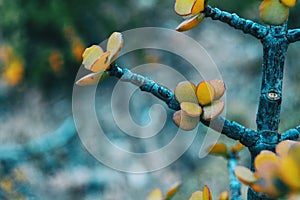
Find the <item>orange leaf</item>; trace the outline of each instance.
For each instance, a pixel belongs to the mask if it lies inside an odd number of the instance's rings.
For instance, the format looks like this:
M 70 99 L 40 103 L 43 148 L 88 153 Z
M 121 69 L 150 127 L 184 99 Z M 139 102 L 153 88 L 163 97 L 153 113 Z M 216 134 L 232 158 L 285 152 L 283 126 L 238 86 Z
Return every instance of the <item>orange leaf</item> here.
M 231 151 L 236 153 L 237 152 L 238 152 L 244 147 L 242 143 L 238 141 L 236 145 L 231 148 Z
M 22 79 L 24 74 L 24 67 L 23 62 L 21 62 L 21 61 L 17 59 L 12 61 L 8 64 L 7 68 L 5 68 L 2 75 L 4 79 L 8 84 L 13 86 L 18 84 Z
M 188 115 L 184 114 L 182 110 L 178 110 L 180 111 L 176 111 L 173 115 L 173 118 L 172 118 L 174 122 L 177 126 L 183 130 L 189 131 L 192 130 L 197 127 L 198 123 L 199 123 L 199 119 L 196 117 L 189 117 Z
M 192 14 L 192 9 L 194 5 L 195 5 L 197 0 L 176 0 L 174 8 L 175 12 L 179 15 L 184 16 Z
M 6 192 L 12 192 L 13 187 L 13 183 L 10 179 L 6 178 L 5 177 L 2 181 L 1 179 L 0 185 L 2 189 Z
M 229 198 L 229 193 L 226 191 L 224 191 L 220 194 L 219 199 L 220 200 L 228 200 Z
M 298 164 L 299 166 L 300 164 L 300 143 L 299 141 L 297 142 L 293 145 L 291 146 L 288 152 L 288 155 L 294 159 Z
M 196 0 L 196 1 L 193 6 L 192 9 L 191 13 L 193 14 L 197 14 L 203 11 L 204 11 L 205 7 L 205 1 L 203 0 Z
M 227 148 L 225 144 L 221 143 L 217 143 L 211 147 L 210 148 L 209 152 L 210 154 L 214 154 L 224 156 L 226 157 L 228 154 Z
M 237 178 L 243 183 L 247 185 L 251 185 L 257 181 L 257 179 L 254 173 L 249 169 L 243 166 L 237 166 L 234 170 L 234 172 Z
M 212 85 L 210 86 L 213 86 L 215 93 L 214 99 L 217 100 L 221 98 L 224 94 L 226 90 L 226 88 L 224 82 L 220 80 L 214 79 L 215 80 L 211 80 L 208 82 Z
M 265 189 L 263 186 L 265 184 L 261 183 L 264 182 L 262 180 L 258 180 L 257 182 L 251 185 L 251 188 L 255 191 L 261 193 L 263 193 Z
M 100 81 L 107 77 L 107 73 L 105 72 L 100 72 L 96 73 L 92 73 L 87 75 L 83 77 L 77 81 L 76 80 L 76 84 L 80 86 L 84 86 L 96 84 Z
M 209 187 L 205 185 L 203 191 L 203 200 L 212 200 L 212 196 L 209 188 L 207 188 Z
M 186 114 L 191 117 L 198 117 L 202 114 L 202 110 L 201 106 L 200 106 L 197 104 L 190 102 L 182 102 L 180 105 L 182 111 Z
M 114 32 L 109 38 L 108 40 L 107 47 L 107 51 L 109 51 L 111 53 L 109 57 L 110 62 L 113 62 L 118 56 L 123 45 L 123 39 L 122 34 L 118 32 Z
M 110 66 L 109 55 L 110 57 L 110 52 L 106 52 L 102 54 L 99 58 L 95 60 L 95 62 L 91 65 L 90 70 L 94 72 L 100 72 L 108 70 Z
M 282 158 L 279 166 L 280 174 L 284 182 L 288 185 L 294 190 L 300 190 L 300 166 L 291 156 L 287 156 Z
M 92 45 L 91 47 L 85 49 L 84 53 L 83 54 L 83 61 L 82 63 L 86 69 L 90 70 L 91 67 L 94 63 L 104 52 L 102 48 L 100 46 L 96 45 Z
M 189 199 L 190 200 L 203 200 L 203 192 L 201 191 L 197 191 L 193 193 Z
M 208 121 L 212 120 L 216 118 L 223 112 L 224 108 L 224 102 L 220 100 L 215 100 L 217 101 L 214 101 L 209 105 L 203 107 L 203 111 L 202 118 L 203 120 Z
M 203 13 L 199 13 L 201 14 L 195 15 L 192 17 L 185 20 L 177 26 L 176 30 L 180 32 L 186 31 L 191 29 L 198 25 L 203 20 L 205 16 L 205 14 Z
M 278 163 L 278 158 L 275 153 L 274 153 L 270 151 L 264 150 L 260 152 L 261 153 L 257 155 L 254 161 L 254 165 L 256 169 L 259 173 L 260 170 L 260 167 L 262 163 L 269 162 L 274 162 Z
M 214 88 L 210 85 L 211 84 L 205 81 L 203 81 L 199 83 L 196 89 L 196 93 L 198 100 L 199 103 L 204 106 L 205 105 L 209 104 L 213 101 L 215 93 L 214 90 Z
M 175 184 L 172 188 L 168 190 L 166 194 L 166 198 L 164 199 L 168 200 L 172 198 L 179 189 L 181 186 L 182 185 L 181 182 L 179 182 Z
M 297 142 L 290 140 L 286 140 L 281 142 L 276 146 L 276 152 L 279 156 L 284 157 L 282 156 L 287 156 L 288 154 L 289 149 L 295 144 L 297 143 Z
M 296 0 L 281 0 L 281 3 L 288 7 L 294 7 L 296 3 Z
M 159 189 L 155 189 L 148 195 L 146 200 L 163 200 L 163 195 L 161 190 Z
M 263 192 L 273 197 L 277 197 L 283 194 L 281 190 L 285 187 L 282 187 L 282 184 L 278 185 L 277 182 L 281 182 L 283 183 L 279 175 L 279 163 L 276 161 L 271 160 L 268 162 L 262 162 L 257 172 L 257 176 L 261 177 L 259 178 L 261 179 L 257 182 L 255 184 L 256 189 L 263 189 Z M 261 188 L 257 187 L 260 186 Z

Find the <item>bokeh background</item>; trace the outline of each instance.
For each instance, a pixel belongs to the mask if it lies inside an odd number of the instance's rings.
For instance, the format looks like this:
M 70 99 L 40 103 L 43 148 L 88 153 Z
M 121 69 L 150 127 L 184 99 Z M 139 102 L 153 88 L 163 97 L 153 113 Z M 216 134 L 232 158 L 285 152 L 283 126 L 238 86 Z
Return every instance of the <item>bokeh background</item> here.
M 174 199 L 187 199 L 191 193 L 207 184 L 211 189 L 215 198 L 222 190 L 228 190 L 228 176 L 225 159 L 208 156 L 202 159 L 197 158 L 200 143 L 206 128 L 199 125 L 198 134 L 194 143 L 184 155 L 170 166 L 156 172 L 144 174 L 128 174 L 115 171 L 101 164 L 88 153 L 81 143 L 70 121 L 72 114 L 72 91 L 76 75 L 81 63 L 81 56 L 84 49 L 92 44 L 97 44 L 106 39 L 114 31 L 124 31 L 135 28 L 146 27 L 161 27 L 173 29 L 183 20 L 173 12 L 174 0 L 92 0 L 86 1 L 72 0 L 26 0 L 0 0 L 0 147 L 0 199 L 101 199 L 105 200 L 122 199 L 144 199 L 151 190 L 158 187 L 165 191 L 177 181 L 182 181 L 183 185 Z M 262 55 L 261 43 L 250 36 L 229 27 L 225 24 L 206 18 L 198 27 L 185 33 L 195 39 L 205 48 L 217 65 L 227 86 L 226 109 L 228 118 L 255 129 L 255 117 L 260 84 Z M 299 44 L 295 43 L 289 46 L 285 68 L 284 91 L 280 129 L 283 131 L 298 125 L 300 113 L 299 104 L 300 95 L 299 86 Z M 162 63 L 177 69 L 184 67 L 185 62 L 165 52 L 150 50 L 146 51 L 138 51 L 122 57 L 123 65 L 134 66 L 151 62 Z M 227 11 L 237 13 L 241 16 L 259 22 L 258 7 L 261 1 L 255 0 L 211 0 L 209 4 Z M 114 125 L 113 119 L 107 119 L 104 124 L 110 132 L 110 138 L 121 145 L 140 151 L 149 148 L 143 143 L 124 136 L 118 129 L 109 128 Z M 152 103 L 160 103 L 156 99 L 137 92 L 136 96 L 145 96 L 146 100 L 134 97 L 133 106 L 139 123 L 148 122 L 147 114 Z M 169 141 L 176 129 L 171 121 L 172 111 L 167 109 L 168 120 L 166 133 L 162 132 L 156 142 L 161 145 Z M 298 3 L 291 11 L 289 23 L 290 28 L 300 27 L 299 12 L 300 7 Z M 105 99 L 97 106 L 98 116 L 109 111 L 110 101 Z M 241 164 L 249 165 L 249 154 L 245 148 L 241 153 Z M 108 92 L 112 89 L 117 80 L 108 80 L 101 84 Z M 219 141 L 234 146 L 234 141 L 221 136 Z M 243 188 L 244 194 L 247 188 Z M 50 148 L 53 143 L 54 148 Z

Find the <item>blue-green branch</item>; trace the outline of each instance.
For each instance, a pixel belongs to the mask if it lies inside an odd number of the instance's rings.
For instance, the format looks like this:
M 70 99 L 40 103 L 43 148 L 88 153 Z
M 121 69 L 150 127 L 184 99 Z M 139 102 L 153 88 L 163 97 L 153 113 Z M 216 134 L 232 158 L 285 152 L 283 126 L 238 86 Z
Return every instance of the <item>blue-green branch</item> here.
M 180 109 L 180 105 L 175 98 L 173 92 L 167 88 L 156 83 L 152 80 L 141 75 L 133 73 L 128 69 L 124 69 L 115 64 L 111 66 L 110 72 L 110 76 L 114 76 L 125 82 L 129 82 L 139 87 L 143 91 L 148 92 L 152 94 L 163 101 L 167 104 L 169 108 L 176 111 Z M 238 140 L 244 145 L 248 147 L 255 144 L 259 138 L 256 132 L 241 125 L 236 122 L 231 121 L 222 117 L 219 117 L 215 119 L 210 121 L 200 121 L 205 125 L 212 129 L 225 135 L 233 139 Z
M 234 170 L 238 164 L 237 160 L 238 158 L 238 156 L 236 152 L 233 152 L 228 155 L 228 161 L 229 179 L 229 183 L 231 194 L 231 200 L 242 200 L 241 195 L 241 184 L 240 182 L 235 175 Z
M 238 16 L 237 14 L 233 13 L 234 14 L 224 11 L 219 10 L 221 9 L 215 8 L 210 7 L 212 6 L 207 6 L 204 11 L 206 15 L 206 17 L 210 17 L 214 20 L 218 20 L 227 24 L 235 28 L 236 29 L 241 30 L 245 33 L 250 34 L 255 37 L 259 39 L 261 39 L 266 36 L 268 32 L 266 27 L 260 24 L 253 22 L 254 21 L 244 19 Z
M 56 131 L 46 134 L 39 139 L 34 140 L 24 145 L 17 145 L 9 144 L 0 146 L 0 161 L 20 162 L 30 158 L 30 157 L 43 154 L 49 151 L 56 149 L 65 145 L 76 135 L 76 131 L 74 122 L 72 118 L 68 118 Z
M 296 42 L 300 40 L 300 29 L 290 29 L 292 30 L 288 30 L 287 35 L 288 36 L 286 36 L 289 43 L 291 43 Z
M 293 129 L 291 129 L 281 134 L 280 135 L 280 139 L 279 139 L 280 141 L 289 140 L 298 140 L 300 137 L 300 126 L 297 127 Z

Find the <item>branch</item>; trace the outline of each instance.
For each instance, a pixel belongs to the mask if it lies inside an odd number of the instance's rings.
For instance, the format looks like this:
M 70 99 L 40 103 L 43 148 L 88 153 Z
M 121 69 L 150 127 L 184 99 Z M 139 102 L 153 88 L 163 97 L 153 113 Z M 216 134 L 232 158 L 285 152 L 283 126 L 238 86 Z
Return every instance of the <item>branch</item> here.
M 211 6 L 207 6 L 204 11 L 206 15 L 206 17 L 210 17 L 214 20 L 218 20 L 228 24 L 236 29 L 241 30 L 245 33 L 248 33 L 257 38 L 260 39 L 267 35 L 267 28 L 264 26 L 254 22 L 253 21 L 244 19 L 239 17 L 237 14 L 233 13 L 234 14 L 219 10 L 218 8 L 212 8 Z
M 290 31 L 289 29 L 286 36 L 289 43 L 291 43 L 296 42 L 300 40 L 300 29 L 291 29 Z
M 300 126 L 297 127 L 293 129 L 291 129 L 281 134 L 280 133 L 280 138 L 279 140 L 280 142 L 286 140 L 298 140 L 300 137 Z
M 148 78 L 142 76 L 138 74 L 132 73 L 130 70 L 121 68 L 116 65 L 115 65 L 111 67 L 110 75 L 118 78 L 122 81 L 127 82 L 129 82 L 139 87 L 140 87 L 141 91 L 149 92 L 150 93 L 157 97 L 166 103 L 170 109 L 176 110 L 180 110 L 180 105 L 175 98 L 173 92 L 168 89 L 162 86 L 157 84 L 152 80 Z
M 251 129 L 246 128 L 238 123 L 224 118 L 219 116 L 219 117 L 211 121 L 206 121 L 202 120 L 202 123 L 207 126 L 225 135 L 230 138 L 235 140 L 239 140 L 244 146 L 249 147 L 253 146 L 259 139 L 259 136 L 257 132 Z
M 116 65 L 112 65 L 110 71 L 110 76 L 114 76 L 125 82 L 129 82 L 139 87 L 143 91 L 148 92 L 152 94 L 160 99 L 166 103 L 170 109 L 175 110 L 175 111 L 180 110 L 180 105 L 175 98 L 173 92 L 166 88 L 156 83 L 152 80 L 148 78 L 142 76 L 138 74 L 133 73 L 128 69 L 123 69 Z M 223 134 L 233 139 L 238 140 L 244 145 L 248 147 L 256 143 L 259 137 L 255 131 L 246 128 L 242 126 L 236 122 L 233 122 L 219 116 L 217 119 L 210 121 L 205 121 L 201 120 L 202 123 L 210 128 L 214 129 L 214 130 Z
M 240 182 L 235 175 L 234 170 L 237 165 L 238 165 L 237 159 L 237 153 L 235 152 L 233 152 L 229 154 L 228 158 L 228 162 L 229 178 L 229 183 L 231 194 L 231 200 L 242 200 L 241 195 L 241 184 Z
M 34 140 L 24 145 L 17 145 L 13 144 L 7 145 L 2 145 L 0 148 L 0 161 L 10 161 L 19 162 L 27 159 L 30 157 L 37 155 L 42 154 L 55 149 L 61 147 L 65 145 L 75 136 L 76 132 L 75 125 L 72 118 L 69 118 L 55 131 L 47 134 L 36 140 Z

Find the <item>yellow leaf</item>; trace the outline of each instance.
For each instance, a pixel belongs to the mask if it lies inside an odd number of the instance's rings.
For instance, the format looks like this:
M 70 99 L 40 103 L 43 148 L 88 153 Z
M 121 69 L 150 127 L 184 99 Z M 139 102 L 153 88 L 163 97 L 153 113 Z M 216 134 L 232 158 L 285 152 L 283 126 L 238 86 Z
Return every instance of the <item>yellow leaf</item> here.
M 219 200 L 228 200 L 229 198 L 229 193 L 227 191 L 223 191 L 219 196 Z
M 259 12 L 260 17 L 264 22 L 265 23 L 271 25 L 281 25 L 287 20 L 289 13 L 289 8 L 279 2 L 279 0 L 264 0 L 261 4 L 259 8 L 260 14 Z
M 103 49 L 99 46 L 98 45 L 94 45 L 86 49 L 85 50 L 83 54 L 83 61 L 82 63 L 86 69 L 90 70 L 91 67 L 98 58 L 104 53 Z
M 244 147 L 243 144 L 238 141 L 236 145 L 231 148 L 231 151 L 236 153 L 237 152 L 238 152 Z
M 186 31 L 191 29 L 198 25 L 203 20 L 205 16 L 205 14 L 204 13 L 200 13 L 200 14 L 192 16 L 192 17 L 185 20 L 177 26 L 176 30 L 180 32 Z
M 185 102 L 189 102 L 198 103 L 198 101 L 196 95 L 196 87 L 194 83 L 187 81 L 183 81 L 178 83 L 174 91 L 174 95 L 176 100 L 180 103 Z
M 172 198 L 179 189 L 181 186 L 182 185 L 181 182 L 179 182 L 175 184 L 172 188 L 168 190 L 166 194 L 166 198 L 164 199 L 168 200 Z
M 196 89 L 196 93 L 198 100 L 199 103 L 203 106 L 209 104 L 213 101 L 215 93 L 214 90 L 214 88 L 210 85 L 211 84 L 205 81 L 203 81 L 199 83 Z
M 212 200 L 212 196 L 209 188 L 207 188 L 209 187 L 205 185 L 203 191 L 203 200 Z
M 296 3 L 296 0 L 281 0 L 281 3 L 288 7 L 294 7 Z
M 7 178 L 3 179 L 0 183 L 2 189 L 6 192 L 11 192 L 13 188 L 13 184 L 11 180 Z
M 122 34 L 118 32 L 114 32 L 109 38 L 108 40 L 107 47 L 107 51 L 109 51 L 111 53 L 109 57 L 110 62 L 113 62 L 118 56 L 123 45 L 123 39 Z
M 297 143 L 297 142 L 290 140 L 286 140 L 281 142 L 276 146 L 276 152 L 279 156 L 284 157 L 282 156 L 287 156 L 288 154 L 288 152 L 291 147 L 292 146 Z
M 223 112 L 224 108 L 224 102 L 220 100 L 215 100 L 217 101 L 214 101 L 209 105 L 203 107 L 203 111 L 202 118 L 203 120 L 208 121 L 212 120 L 216 118 Z
M 108 70 L 110 66 L 109 55 L 110 57 L 110 52 L 106 52 L 102 54 L 99 58 L 95 60 L 95 62 L 91 65 L 90 70 L 94 72 L 100 72 Z
M 205 1 L 203 0 L 196 0 L 196 1 L 193 6 L 192 8 L 192 12 L 190 13 L 194 14 L 197 14 L 203 11 L 204 11 L 205 7 Z
M 253 172 L 249 169 L 243 166 L 237 166 L 234 170 L 234 172 L 237 178 L 243 183 L 247 185 L 251 185 L 257 181 L 258 180 Z
M 96 73 L 92 73 L 85 76 L 80 79 L 75 83 L 80 86 L 84 86 L 96 84 L 100 81 L 107 77 L 107 73 L 105 72 L 100 72 Z
M 224 156 L 226 157 L 228 154 L 227 148 L 225 144 L 221 143 L 216 143 L 216 144 L 210 147 L 209 152 L 210 154 L 214 154 Z
M 7 68 L 5 68 L 2 75 L 4 79 L 8 84 L 13 86 L 16 85 L 22 80 L 24 72 L 24 67 L 23 62 L 20 62 L 22 61 L 16 59 L 16 60 L 11 61 L 8 65 Z
M 269 162 L 274 162 L 278 163 L 278 158 L 275 153 L 274 153 L 270 151 L 264 150 L 260 152 L 261 153 L 257 155 L 254 161 L 254 165 L 257 170 L 260 171 L 260 167 L 262 163 Z
M 297 163 L 299 166 L 300 164 L 300 143 L 299 141 L 297 142 L 293 145 L 291 146 L 288 152 L 288 155 L 294 159 Z
M 292 157 L 288 156 L 282 158 L 279 167 L 281 176 L 284 182 L 288 185 L 294 190 L 300 190 L 300 166 Z
M 203 200 L 203 192 L 201 191 L 197 191 L 193 193 L 189 199 L 190 200 Z
M 148 196 L 146 200 L 163 200 L 163 195 L 161 190 L 159 189 L 154 189 Z
M 192 9 L 195 4 L 196 4 L 197 0 L 176 0 L 174 8 L 175 12 L 179 15 L 184 16 L 192 14 Z

